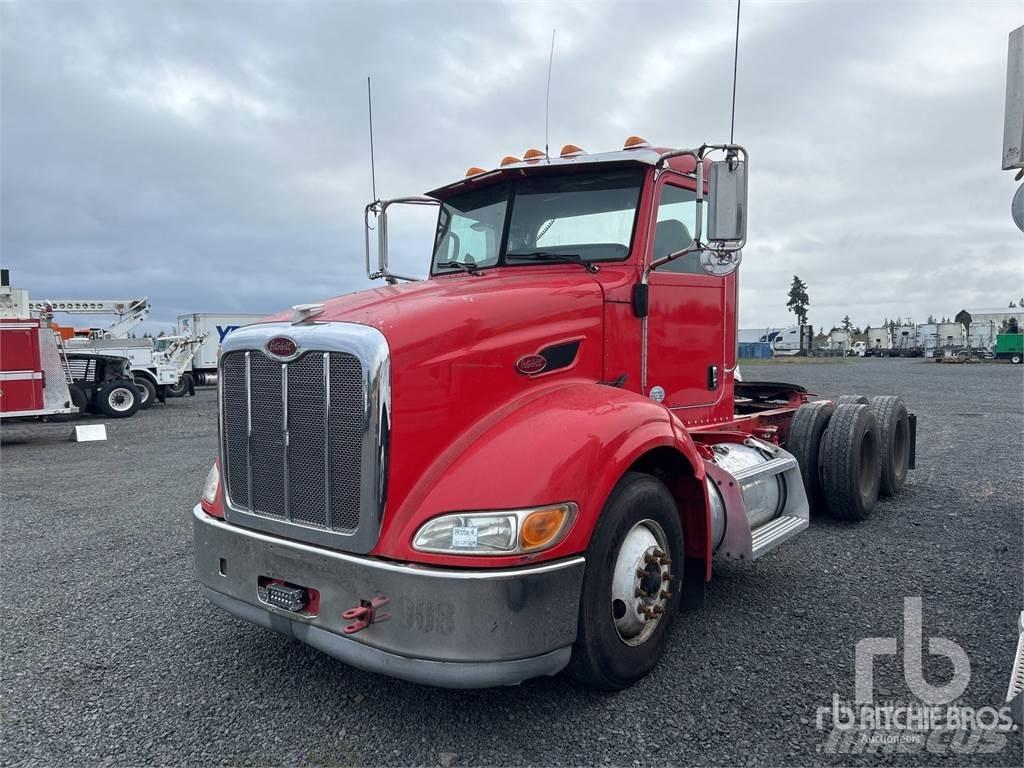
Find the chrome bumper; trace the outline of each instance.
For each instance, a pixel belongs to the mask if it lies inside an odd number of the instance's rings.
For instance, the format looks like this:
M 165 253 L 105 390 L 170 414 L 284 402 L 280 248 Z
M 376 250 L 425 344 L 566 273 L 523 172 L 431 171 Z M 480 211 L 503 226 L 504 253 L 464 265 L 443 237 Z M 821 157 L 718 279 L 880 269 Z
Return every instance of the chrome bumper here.
M 355 667 L 420 683 L 452 688 L 472 688 L 518 683 L 532 677 L 555 674 L 567 665 L 575 638 L 584 559 L 580 557 L 536 566 L 498 570 L 457 570 L 400 564 L 337 552 L 274 537 L 209 517 L 197 505 L 193 511 L 196 570 L 205 597 L 231 614 L 295 638 Z M 261 599 L 257 586 L 260 577 L 286 581 L 320 591 L 318 615 L 308 616 L 274 607 Z M 351 622 L 340 614 L 379 594 L 388 596 L 390 620 L 373 624 L 350 636 L 341 632 Z

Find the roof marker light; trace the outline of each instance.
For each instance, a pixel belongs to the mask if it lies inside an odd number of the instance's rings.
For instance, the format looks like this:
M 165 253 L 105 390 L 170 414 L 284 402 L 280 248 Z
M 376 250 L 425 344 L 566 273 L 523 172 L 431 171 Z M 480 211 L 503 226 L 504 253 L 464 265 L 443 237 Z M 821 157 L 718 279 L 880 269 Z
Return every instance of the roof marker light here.
M 633 135 L 628 137 L 625 142 L 623 148 L 625 150 L 641 148 L 648 148 L 652 145 L 641 137 Z
M 501 160 L 500 165 L 502 167 L 521 162 L 519 158 L 512 156 L 506 156 Z
M 528 162 L 535 162 L 545 158 L 545 152 L 535 148 L 529 148 L 524 154 L 524 160 Z
M 466 177 L 474 176 L 485 172 L 485 169 L 480 168 L 474 166 L 467 169 L 466 173 Z
M 584 149 L 572 144 L 567 144 L 562 147 L 560 154 L 560 157 L 570 157 L 585 154 Z

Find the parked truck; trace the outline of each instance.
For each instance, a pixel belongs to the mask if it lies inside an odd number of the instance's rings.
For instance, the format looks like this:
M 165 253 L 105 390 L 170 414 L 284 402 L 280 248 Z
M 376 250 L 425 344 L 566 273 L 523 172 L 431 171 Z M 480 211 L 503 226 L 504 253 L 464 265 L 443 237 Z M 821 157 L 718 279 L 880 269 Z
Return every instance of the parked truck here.
M 186 337 L 201 338 L 202 342 L 192 360 L 189 374 L 196 385 L 216 384 L 217 363 L 220 346 L 230 332 L 259 320 L 266 315 L 247 313 L 193 313 L 177 316 L 177 334 Z
M 220 450 L 193 515 L 196 570 L 205 597 L 236 616 L 291 636 L 357 667 L 432 685 L 470 688 L 512 683 L 565 670 L 598 689 L 621 689 L 650 672 L 662 654 L 676 613 L 701 605 L 714 557 L 755 561 L 807 528 L 811 511 L 857 522 L 869 518 L 879 496 L 899 493 L 914 462 L 915 422 L 898 396 L 819 402 L 800 384 L 737 380 L 737 262 L 746 237 L 747 151 L 731 144 L 672 151 L 630 136 L 622 151 L 592 154 L 568 144 L 556 158 L 534 149 L 420 196 L 374 201 L 366 207 L 368 271 L 387 285 L 289 311 L 232 332 L 222 343 L 219 365 Z M 406 280 L 388 268 L 388 218 L 404 203 L 440 208 L 427 280 Z M 377 232 L 376 267 L 371 267 L 370 230 Z
M 1024 334 L 1018 333 L 1001 333 L 996 336 L 996 340 L 994 354 L 995 358 L 1001 360 L 1007 360 L 1014 364 L 1021 364 L 1024 359 Z
M 4 269 L 0 271 L 0 419 L 76 419 L 87 410 L 94 410 L 112 418 L 130 417 L 139 409 L 140 394 L 126 358 L 92 353 L 68 354 L 60 335 L 50 322 L 50 317 L 35 310 L 26 290 L 9 286 L 9 271 Z

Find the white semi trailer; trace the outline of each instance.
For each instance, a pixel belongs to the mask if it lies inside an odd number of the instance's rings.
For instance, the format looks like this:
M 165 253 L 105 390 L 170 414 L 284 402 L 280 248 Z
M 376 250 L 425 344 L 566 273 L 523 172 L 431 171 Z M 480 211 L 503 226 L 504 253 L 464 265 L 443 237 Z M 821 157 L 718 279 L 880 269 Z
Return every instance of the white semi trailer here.
M 217 363 L 220 346 L 227 335 L 238 328 L 256 322 L 266 315 L 250 313 L 194 313 L 177 316 L 177 335 L 187 337 L 204 337 L 193 357 L 190 374 L 196 385 L 216 384 Z

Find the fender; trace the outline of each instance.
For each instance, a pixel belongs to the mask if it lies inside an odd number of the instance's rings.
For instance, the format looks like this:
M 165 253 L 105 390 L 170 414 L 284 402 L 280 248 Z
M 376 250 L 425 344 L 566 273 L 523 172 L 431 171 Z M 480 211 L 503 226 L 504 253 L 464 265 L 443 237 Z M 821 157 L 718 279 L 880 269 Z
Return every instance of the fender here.
M 398 507 L 388 511 L 382 536 L 372 555 L 426 563 L 480 567 L 504 567 L 564 557 L 585 551 L 594 526 L 609 494 L 622 475 L 643 455 L 656 448 L 670 447 L 680 452 L 703 484 L 704 464 L 687 432 L 675 430 L 670 410 L 635 393 L 591 381 L 563 380 L 506 404 L 474 428 L 464 433 L 431 465 Z M 566 538 L 553 548 L 537 554 L 495 557 L 440 555 L 414 551 L 410 544 L 418 528 L 429 519 L 444 513 L 525 508 L 572 500 L 580 510 Z

